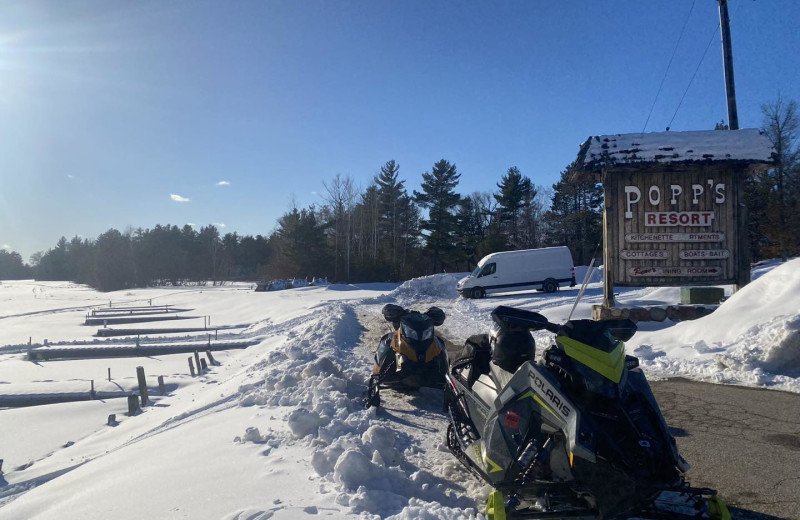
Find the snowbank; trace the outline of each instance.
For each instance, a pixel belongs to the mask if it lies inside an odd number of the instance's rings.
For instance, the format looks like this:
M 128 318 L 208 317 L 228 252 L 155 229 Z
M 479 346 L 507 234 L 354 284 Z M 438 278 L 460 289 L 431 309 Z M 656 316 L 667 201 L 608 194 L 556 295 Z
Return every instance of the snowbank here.
M 584 283 L 584 281 L 589 273 L 589 266 L 575 266 L 575 278 L 578 285 L 579 286 Z M 603 281 L 603 265 L 599 266 L 595 266 L 592 271 L 591 276 L 586 283 L 599 283 Z
M 800 296 L 800 258 L 780 265 L 762 275 L 727 300 L 713 313 L 702 319 L 680 323 L 666 329 L 637 335 L 628 344 L 649 369 L 673 375 L 683 375 L 716 382 L 748 384 L 773 387 L 796 392 L 800 391 Z
M 336 503 L 347 508 L 353 513 L 401 518 L 420 518 L 419 511 L 426 510 L 429 518 L 462 518 L 476 515 L 473 499 L 456 495 L 448 483 L 411 460 L 418 448 L 364 408 L 361 399 L 368 367 L 363 357 L 352 355 L 362 329 L 351 305 L 336 303 L 317 310 L 315 317 L 293 328 L 285 344 L 273 352 L 257 367 L 261 372 L 261 382 L 242 387 L 238 406 L 288 409 L 285 415 L 288 431 L 270 428 L 262 432 L 252 427 L 234 440 L 242 443 L 255 442 L 277 447 L 297 441 L 312 451 L 311 464 L 317 476 L 337 489 Z M 441 277 L 428 277 L 432 279 L 421 282 L 412 281 L 404 291 L 413 290 L 414 285 L 439 290 Z
M 459 279 L 463 277 L 463 274 L 449 274 L 445 273 L 416 278 L 406 281 L 386 295 L 364 303 L 377 303 L 394 301 L 399 302 L 419 303 L 431 299 L 453 299 L 458 298 L 457 285 Z

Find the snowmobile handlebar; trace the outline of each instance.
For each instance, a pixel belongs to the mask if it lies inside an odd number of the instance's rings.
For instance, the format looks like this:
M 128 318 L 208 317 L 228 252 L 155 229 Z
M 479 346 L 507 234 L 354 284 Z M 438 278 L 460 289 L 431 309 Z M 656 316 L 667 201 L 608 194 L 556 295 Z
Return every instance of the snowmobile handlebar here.
M 571 320 L 564 324 L 556 324 L 551 322 L 544 316 L 539 313 L 505 306 L 499 306 L 490 314 L 493 320 L 502 330 L 519 331 L 528 331 L 545 330 L 557 334 L 563 334 L 569 336 L 587 334 L 597 334 L 606 331 L 619 341 L 628 341 L 638 329 L 635 323 L 629 319 L 596 321 L 590 320 Z
M 386 304 L 382 309 L 382 314 L 385 319 L 393 324 L 398 323 L 401 318 L 413 312 L 420 312 L 404 308 L 395 304 Z M 419 314 L 424 314 L 431 318 L 434 326 L 439 326 L 444 323 L 446 316 L 443 310 L 438 307 L 432 306 L 427 311 Z
M 539 313 L 505 306 L 499 306 L 492 311 L 491 316 L 492 320 L 503 330 L 526 331 L 547 330 L 554 333 L 558 333 L 562 329 L 560 325 L 549 322 L 547 318 Z

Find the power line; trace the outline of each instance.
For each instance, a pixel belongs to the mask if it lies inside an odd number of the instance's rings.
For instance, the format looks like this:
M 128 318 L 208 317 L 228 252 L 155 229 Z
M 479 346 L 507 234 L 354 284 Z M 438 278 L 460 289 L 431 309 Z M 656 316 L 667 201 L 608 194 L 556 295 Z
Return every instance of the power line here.
M 671 127 L 673 122 L 692 83 L 700 67 L 701 66 L 714 39 L 714 36 L 720 28 L 720 21 L 718 21 L 705 50 L 693 74 L 673 115 L 672 118 L 667 126 L 667 130 Z M 734 12 L 730 19 L 733 20 L 737 13 L 741 3 L 738 3 Z
M 667 126 L 667 130 L 671 127 L 674 120 L 696 75 L 700 68 L 714 39 L 714 36 L 717 32 L 721 24 L 718 22 L 714 30 L 703 54 L 677 106 L 672 118 Z
M 696 0 L 693 0 L 688 14 L 681 29 L 680 33 L 667 66 L 654 100 L 641 133 L 644 133 L 645 130 L 653 111 L 667 76 L 685 30 L 694 8 Z

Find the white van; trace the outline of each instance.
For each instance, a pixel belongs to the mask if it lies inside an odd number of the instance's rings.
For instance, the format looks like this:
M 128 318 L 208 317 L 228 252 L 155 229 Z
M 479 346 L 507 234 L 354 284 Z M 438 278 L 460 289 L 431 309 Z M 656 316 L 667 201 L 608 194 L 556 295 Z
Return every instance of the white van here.
M 460 280 L 457 287 L 459 294 L 468 298 L 481 298 L 488 294 L 503 292 L 530 290 L 540 290 L 550 293 L 557 291 L 561 286 L 576 286 L 573 262 L 569 248 L 565 246 L 493 253 L 486 256 L 479 261 L 475 270 L 468 276 Z

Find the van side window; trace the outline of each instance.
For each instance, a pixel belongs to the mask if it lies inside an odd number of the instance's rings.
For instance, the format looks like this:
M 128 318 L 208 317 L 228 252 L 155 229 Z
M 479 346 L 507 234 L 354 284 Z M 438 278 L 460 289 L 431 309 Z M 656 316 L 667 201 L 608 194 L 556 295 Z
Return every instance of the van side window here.
M 490 275 L 495 273 L 496 271 L 496 263 L 489 263 L 484 266 L 479 275 L 479 277 Z

